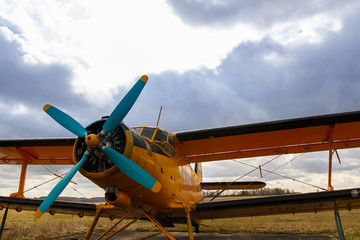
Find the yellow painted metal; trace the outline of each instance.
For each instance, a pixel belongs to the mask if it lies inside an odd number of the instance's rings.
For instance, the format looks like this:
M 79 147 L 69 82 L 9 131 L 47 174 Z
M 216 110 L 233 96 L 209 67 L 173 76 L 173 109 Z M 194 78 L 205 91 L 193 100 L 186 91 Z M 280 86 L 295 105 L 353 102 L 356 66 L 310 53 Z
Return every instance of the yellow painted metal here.
M 14 193 L 11 194 L 10 197 L 21 198 L 25 198 L 24 193 L 23 195 L 24 191 L 25 183 L 27 168 L 28 163 L 27 160 L 24 159 L 22 165 L 20 178 L 19 183 L 18 192 Z
M 37 219 L 38 219 L 43 215 L 43 211 L 42 213 L 38 208 L 35 212 L 34 218 Z
M 161 106 L 158 118 L 157 122 L 156 127 L 158 127 L 161 115 L 162 110 L 162 106 Z
M 259 148 L 245 149 L 240 151 L 238 150 L 234 150 L 222 152 L 208 153 L 192 154 L 184 152 L 187 156 L 189 163 L 216 161 L 230 159 L 248 158 L 252 157 L 267 156 L 279 155 L 284 154 L 291 154 L 312 152 L 321 151 L 328 151 L 328 143 L 316 142 L 318 143 L 307 143 L 295 145 L 287 146 L 279 146 L 275 147 Z M 360 139 L 352 139 L 350 140 L 346 140 L 333 143 L 333 148 L 340 149 L 355 148 L 360 147 Z M 181 147 L 180 142 L 177 146 L 177 151 L 181 151 Z M 237 141 L 235 138 L 233 141 Z M 185 143 L 189 145 L 191 143 Z M 215 142 L 214 146 L 217 144 Z
M 151 191 L 156 193 L 160 191 L 162 186 L 158 181 L 156 182 L 155 183 L 152 188 Z
M 113 201 L 110 200 L 106 194 L 105 197 L 106 202 L 117 207 L 125 209 L 129 207 L 130 207 L 131 203 L 131 199 L 127 194 L 122 191 L 121 190 L 118 194 L 117 198 Z
M 188 234 L 189 240 L 194 240 L 193 230 L 192 229 L 192 225 L 190 213 L 191 209 L 190 207 L 186 207 L 185 209 L 186 217 L 188 232 Z
M 45 112 L 52 106 L 49 104 L 45 104 L 43 108 L 43 109 Z
M 145 211 L 142 210 L 143 214 L 152 222 L 165 234 L 168 238 L 172 240 L 176 240 L 160 223 L 153 217 L 145 212 Z
M 72 165 L 73 163 L 72 157 L 73 147 L 71 146 L 24 146 L 20 147 L 0 147 L 0 164 L 14 164 L 21 165 L 26 159 L 29 165 Z M 27 154 L 31 159 L 26 158 L 22 153 Z
M 162 185 L 161 190 L 155 193 L 146 189 L 127 176 L 115 166 L 101 173 L 93 173 L 87 172 L 80 168 L 79 170 L 84 176 L 88 178 L 100 187 L 105 189 L 108 186 L 115 186 L 121 191 L 125 192 L 131 199 L 145 202 L 153 207 L 161 209 L 183 209 L 183 204 L 192 205 L 202 199 L 200 180 L 184 157 L 179 151 L 174 158 L 155 152 L 149 153 L 148 149 L 141 148 L 136 146 L 128 146 L 127 142 L 124 154 L 150 174 Z M 133 138 L 127 135 L 128 140 Z
M 146 83 L 148 80 L 148 76 L 147 75 L 143 75 L 140 79 L 142 81 Z
M 188 140 L 180 143 L 175 134 L 177 151 L 183 152 L 188 158 L 190 163 L 230 159 L 254 157 L 274 155 L 321 151 L 325 151 L 329 150 L 329 144 L 326 140 L 329 135 L 329 125 L 323 125 L 321 126 L 309 127 L 263 132 L 228 136 L 224 137 L 209 137 L 208 139 Z M 336 133 L 333 134 L 333 149 L 340 149 L 360 147 L 359 132 L 359 122 L 350 122 L 346 123 L 336 124 Z
M 87 146 L 92 147 L 98 145 L 100 140 L 99 137 L 95 134 L 89 134 L 91 135 L 87 135 L 85 139 L 85 142 Z
M 132 210 L 130 211 L 123 216 L 123 217 L 118 220 L 118 222 L 117 222 L 111 227 L 101 235 L 97 238 L 97 240 L 101 239 L 103 237 L 115 227 L 119 224 L 128 216 L 134 211 Z
M 159 147 L 160 148 L 169 156 L 167 157 L 175 157 L 167 151 L 164 146 L 170 147 L 172 150 L 172 151 L 176 152 L 175 146 L 169 142 L 171 141 L 168 139 L 173 137 L 173 134 L 169 134 L 168 132 L 157 127 L 151 127 L 144 126 L 140 127 L 133 127 L 136 128 L 141 128 L 140 132 L 138 133 L 143 137 Z M 156 139 L 155 138 L 158 132 L 162 132 L 167 135 L 167 139 L 162 141 L 160 141 Z M 145 129 L 153 129 L 153 132 L 151 137 L 142 135 L 144 130 Z M 160 113 L 161 115 L 161 111 L 160 109 Z M 160 114 L 159 117 L 160 119 Z
M 108 236 L 109 237 L 104 238 L 104 240 L 108 239 L 115 235 L 126 228 L 134 223 L 138 220 L 144 216 L 142 215 L 137 218 L 133 220 L 119 229 L 115 232 Z
M 86 240 L 90 239 L 92 233 L 100 217 L 102 212 L 102 208 L 97 208 L 96 215 L 95 215 L 93 220 L 84 238 Z

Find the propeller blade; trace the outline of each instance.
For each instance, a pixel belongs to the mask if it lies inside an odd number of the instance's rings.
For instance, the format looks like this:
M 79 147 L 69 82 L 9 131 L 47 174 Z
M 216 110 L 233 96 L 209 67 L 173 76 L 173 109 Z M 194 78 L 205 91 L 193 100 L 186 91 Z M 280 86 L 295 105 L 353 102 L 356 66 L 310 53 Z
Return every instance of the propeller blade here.
M 112 132 L 120 123 L 125 117 L 130 110 L 140 94 L 146 83 L 148 79 L 147 75 L 143 75 L 125 96 L 113 111 L 103 126 L 103 131 L 107 133 Z
M 113 149 L 109 147 L 104 147 L 103 151 L 110 160 L 124 173 L 129 177 L 138 183 L 142 185 L 152 191 L 156 193 L 160 191 L 161 189 L 161 184 L 143 169 L 135 163 L 125 156 Z
M 52 190 L 49 194 L 44 200 L 36 211 L 35 214 L 35 219 L 36 219 L 40 218 L 53 203 L 56 199 L 61 193 L 71 180 L 75 174 L 78 170 L 83 164 L 88 157 L 88 153 L 86 151 L 82 158 L 60 181 Z
M 57 122 L 65 128 L 79 137 L 85 137 L 87 134 L 87 130 L 74 119 L 70 116 L 57 108 L 48 104 L 46 104 L 43 108 L 44 111 Z

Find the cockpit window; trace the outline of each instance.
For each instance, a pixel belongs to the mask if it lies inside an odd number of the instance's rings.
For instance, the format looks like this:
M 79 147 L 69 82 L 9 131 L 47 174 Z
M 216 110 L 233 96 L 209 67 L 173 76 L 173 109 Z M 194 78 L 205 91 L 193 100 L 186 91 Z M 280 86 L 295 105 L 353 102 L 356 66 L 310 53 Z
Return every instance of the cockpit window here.
M 175 143 L 172 137 L 172 135 L 171 137 L 169 134 L 168 139 L 169 144 L 175 148 Z
M 131 129 L 135 130 L 137 133 L 141 134 L 140 133 L 143 128 L 141 127 L 135 127 Z
M 155 129 L 156 128 L 143 128 L 143 132 L 142 130 L 141 135 L 146 137 L 151 140 L 153 136 Z
M 167 153 L 174 157 L 176 154 L 176 152 L 173 147 L 171 147 L 168 143 L 164 143 L 166 144 L 162 144 L 164 145 L 162 146 Z
M 158 141 L 165 142 L 167 141 L 167 133 L 159 129 L 158 129 L 155 136 L 154 141 Z
M 156 144 L 160 147 L 169 155 L 173 157 L 176 155 L 175 146 L 174 140 L 173 140 L 172 136 L 165 131 L 162 130 L 158 128 L 150 127 L 134 127 L 132 129 L 139 133 L 155 144 Z

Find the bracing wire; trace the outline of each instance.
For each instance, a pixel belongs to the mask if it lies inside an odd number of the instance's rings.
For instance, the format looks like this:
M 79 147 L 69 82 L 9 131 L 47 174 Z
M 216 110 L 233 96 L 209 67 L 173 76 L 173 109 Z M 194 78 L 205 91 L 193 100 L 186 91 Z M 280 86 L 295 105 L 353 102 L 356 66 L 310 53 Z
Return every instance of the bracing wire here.
M 266 175 L 272 174 L 285 178 L 310 186 L 315 188 L 323 190 L 328 191 L 327 189 L 321 187 L 305 182 L 298 180 L 294 178 L 289 177 L 285 175 L 284 175 L 274 172 L 283 166 L 293 161 L 301 156 L 303 154 L 301 154 L 287 162 L 283 164 L 275 169 L 271 171 L 261 168 L 261 170 L 267 172 L 263 177 L 268 176 Z M 252 164 L 245 163 L 238 160 L 232 160 L 234 161 L 241 164 L 251 167 L 252 167 L 256 170 L 257 169 L 259 169 L 259 167 L 251 165 Z
M 239 177 L 233 181 L 229 183 L 225 186 L 224 185 L 223 189 L 210 195 L 211 198 L 211 196 L 212 196 L 214 197 L 209 201 L 212 201 L 228 188 L 228 186 L 248 175 L 257 170 L 258 169 L 253 169 L 255 170 L 252 170 Z M 264 166 L 280 157 L 282 155 L 278 155 L 264 163 L 261 167 Z M 202 201 L 206 198 L 203 196 L 200 200 L 194 203 L 193 205 L 197 204 L 197 203 Z M 205 197 L 210 197 L 208 196 Z
M 49 172 L 56 176 L 55 177 L 44 182 L 34 186 L 28 189 L 23 191 L 24 192 L 19 192 L 15 197 L 21 194 L 23 194 L 37 188 L 50 182 L 59 178 L 63 178 L 67 173 L 60 174 L 55 173 L 51 170 L 43 165 L 40 165 Z M 72 186 L 71 185 L 67 185 L 69 186 L 76 192 L 84 198 L 88 200 L 90 199 L 87 197 L 78 190 Z M 55 171 L 57 172 L 59 171 L 54 168 L 51 168 Z M 98 201 L 100 201 L 102 200 L 95 197 Z M 70 181 L 71 182 L 75 184 L 77 184 L 76 182 Z M 94 201 L 93 203 L 95 203 Z

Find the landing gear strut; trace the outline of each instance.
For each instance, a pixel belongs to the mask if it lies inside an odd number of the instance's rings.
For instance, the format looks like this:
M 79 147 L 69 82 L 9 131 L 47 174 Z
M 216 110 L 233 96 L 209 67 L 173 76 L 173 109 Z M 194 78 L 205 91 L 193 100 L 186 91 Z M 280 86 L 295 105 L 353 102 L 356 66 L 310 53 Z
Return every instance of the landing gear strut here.
M 140 216 L 123 226 L 115 232 L 110 235 L 106 237 L 104 236 L 107 234 L 116 226 L 121 222 L 127 217 L 135 211 L 133 210 L 132 210 L 127 213 L 117 222 L 100 236 L 96 240 L 101 239 L 105 237 L 104 239 L 108 239 L 115 235 L 129 226 L 145 216 L 147 218 L 152 222 L 171 240 L 176 240 L 156 219 L 149 214 L 142 210 Z M 104 208 L 110 208 L 114 206 L 108 205 L 100 205 L 97 209 L 96 214 L 84 238 L 86 240 L 90 239 L 90 237 L 93 231 Z

